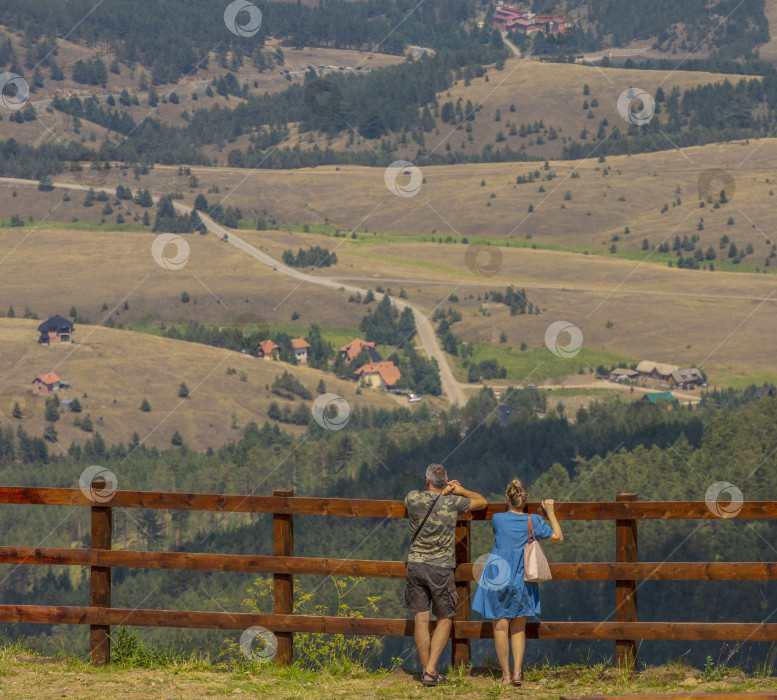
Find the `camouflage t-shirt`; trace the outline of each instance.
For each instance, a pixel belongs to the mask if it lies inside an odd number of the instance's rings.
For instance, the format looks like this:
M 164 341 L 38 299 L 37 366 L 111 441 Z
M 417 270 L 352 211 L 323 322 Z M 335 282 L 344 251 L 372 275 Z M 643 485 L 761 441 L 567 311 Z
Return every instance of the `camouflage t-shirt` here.
M 441 496 L 425 523 L 422 530 L 411 546 L 408 562 L 424 563 L 447 568 L 455 568 L 455 527 L 458 517 L 470 510 L 470 498 L 450 494 L 445 496 Z M 410 523 L 410 537 L 415 533 L 433 501 L 440 494 L 430 491 L 420 491 L 414 490 L 407 494 L 404 502 L 407 509 Z

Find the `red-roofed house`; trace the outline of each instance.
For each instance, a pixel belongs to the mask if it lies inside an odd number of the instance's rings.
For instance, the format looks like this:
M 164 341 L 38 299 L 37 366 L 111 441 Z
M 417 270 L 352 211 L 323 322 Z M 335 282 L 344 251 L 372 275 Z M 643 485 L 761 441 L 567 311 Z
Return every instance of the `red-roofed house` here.
M 365 346 L 368 350 L 368 353 L 372 362 L 380 362 L 380 357 L 375 350 L 375 343 L 370 341 L 365 341 L 359 338 L 357 338 L 340 348 L 340 351 L 346 364 L 350 364 L 359 354 Z
M 296 358 L 299 363 L 306 364 L 308 361 L 308 356 L 310 345 L 308 342 L 300 338 L 295 338 L 290 342 L 295 353 Z
M 279 346 L 271 340 L 264 340 L 259 343 L 257 347 L 258 357 L 267 360 L 277 360 L 278 356 Z
M 539 28 L 533 22 L 523 19 L 517 19 L 509 23 L 508 28 L 522 33 L 526 35 L 530 35 L 539 31 Z
M 377 388 L 385 389 L 393 386 L 401 378 L 401 374 L 398 368 L 390 361 L 383 361 L 381 362 L 375 362 L 364 365 L 356 370 L 354 374 L 360 379 L 362 384 L 371 386 Z
M 492 18 L 494 26 L 500 29 L 507 29 L 511 21 L 526 18 L 528 14 L 528 12 L 524 10 L 520 10 L 507 6 L 500 6 L 493 15 Z
M 559 17 L 551 19 L 550 24 L 550 29 L 551 33 L 556 34 L 564 34 L 567 30 L 573 26 L 572 21 L 565 18 L 557 18 Z
M 33 393 L 42 394 L 49 394 L 58 390 L 60 386 L 60 378 L 52 372 L 51 372 L 37 376 L 32 382 L 32 389 Z

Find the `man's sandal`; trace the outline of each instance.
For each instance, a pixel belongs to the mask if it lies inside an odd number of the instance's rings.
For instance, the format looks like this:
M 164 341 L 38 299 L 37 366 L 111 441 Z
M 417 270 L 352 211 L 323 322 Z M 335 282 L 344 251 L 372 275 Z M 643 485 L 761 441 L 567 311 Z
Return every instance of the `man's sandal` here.
M 440 673 L 435 673 L 435 676 L 438 684 L 446 683 L 450 681 L 450 677 Z
M 512 685 L 515 686 L 519 687 L 522 685 L 523 679 L 523 673 L 522 671 L 518 673 L 515 673 L 512 677 Z
M 438 685 L 438 678 L 437 674 L 432 674 L 424 671 L 421 677 L 421 681 L 422 685 L 429 687 Z

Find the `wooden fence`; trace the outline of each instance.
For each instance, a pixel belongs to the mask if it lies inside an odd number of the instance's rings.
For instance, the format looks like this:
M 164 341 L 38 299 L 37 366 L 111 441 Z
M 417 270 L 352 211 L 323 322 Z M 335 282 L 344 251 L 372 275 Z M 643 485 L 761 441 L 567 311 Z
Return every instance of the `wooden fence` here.
M 0 623 L 89 624 L 91 661 L 99 666 L 110 661 L 110 626 L 115 625 L 243 630 L 257 625 L 273 632 L 277 637 L 276 664 L 292 663 L 294 632 L 393 636 L 413 636 L 413 620 L 401 619 L 293 615 L 293 575 L 353 576 L 402 579 L 405 575 L 405 562 L 301 557 L 293 556 L 293 516 L 300 515 L 406 518 L 406 509 L 401 501 L 294 497 L 292 490 L 277 490 L 272 497 L 158 492 L 116 491 L 108 502 L 94 503 L 78 489 L 1 487 L 0 504 L 89 506 L 91 510 L 91 549 L 0 546 L 0 563 L 89 566 L 91 573 L 90 606 L 0 605 Z M 638 502 L 636 494 L 620 493 L 615 502 L 567 502 L 555 504 L 559 520 L 616 520 L 615 562 L 551 563 L 553 582 L 575 580 L 615 580 L 614 621 L 526 623 L 527 638 L 579 640 L 614 639 L 617 665 L 635 670 L 639 640 L 777 641 L 777 624 L 752 623 L 638 622 L 637 589 L 640 580 L 777 580 L 777 562 L 638 562 L 637 521 L 649 519 L 716 519 L 706 502 Z M 118 507 L 254 513 L 273 513 L 273 556 L 112 550 L 112 509 Z M 111 603 L 111 571 L 113 567 L 270 573 L 274 575 L 274 608 L 272 614 L 112 608 Z M 492 624 L 470 619 L 470 584 L 473 579 L 473 565 L 470 560 L 470 521 L 488 519 L 505 508 L 503 503 L 491 503 L 486 510 L 467 514 L 456 524 L 456 587 L 459 601 L 452 630 L 452 660 L 456 666 L 470 661 L 470 640 L 492 637 Z M 777 501 L 744 501 L 736 519 L 777 519 Z M 529 504 L 529 511 L 537 513 L 538 504 Z

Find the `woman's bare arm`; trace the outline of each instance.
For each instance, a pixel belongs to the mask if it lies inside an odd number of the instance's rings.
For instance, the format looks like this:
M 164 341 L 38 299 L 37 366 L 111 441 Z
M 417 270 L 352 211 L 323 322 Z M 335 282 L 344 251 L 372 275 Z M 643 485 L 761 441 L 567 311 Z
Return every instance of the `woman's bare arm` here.
M 561 528 L 554 511 L 554 499 L 544 499 L 541 503 L 542 507 L 545 512 L 553 530 L 553 535 L 548 538 L 548 541 L 555 542 L 563 542 L 563 534 Z

